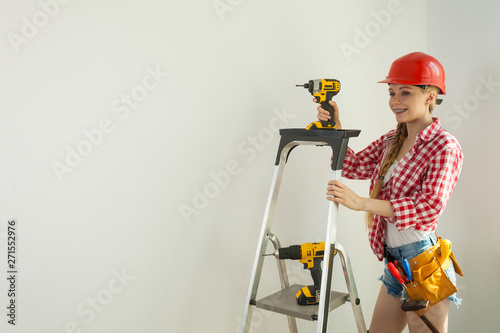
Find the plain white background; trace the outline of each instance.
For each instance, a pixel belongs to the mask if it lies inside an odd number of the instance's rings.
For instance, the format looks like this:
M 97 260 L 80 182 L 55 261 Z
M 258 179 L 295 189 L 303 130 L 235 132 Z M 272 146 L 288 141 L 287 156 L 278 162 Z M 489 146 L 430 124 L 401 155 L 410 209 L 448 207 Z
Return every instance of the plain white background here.
M 316 117 L 316 108 L 308 91 L 294 86 L 318 78 L 337 78 L 343 85 L 337 99 L 344 127 L 363 130 L 349 145 L 356 151 L 397 125 L 387 105 L 387 86 L 375 83 L 385 77 L 393 60 L 412 51 L 426 51 L 440 60 L 446 69 L 448 95 L 434 113 L 463 146 L 465 160 L 461 178 L 437 229 L 439 234 L 453 241 L 454 251 L 466 275 L 458 280 L 463 306 L 450 308 L 450 332 L 494 332 L 500 327 L 497 278 L 500 273 L 498 231 L 498 137 L 496 129 L 500 119 L 496 109 L 500 97 L 498 1 L 308 1 L 207 0 L 188 1 L 0 1 L 1 160 L 0 169 L 0 276 L 7 276 L 7 220 L 18 219 L 17 246 L 16 326 L 7 323 L 8 285 L 5 278 L 0 279 L 0 331 L 22 333 L 105 332 L 236 332 L 242 312 L 279 141 L 278 128 L 304 127 Z M 295 149 L 287 166 L 273 229 L 284 245 L 318 241 L 325 236 L 330 151 L 326 148 L 302 147 Z M 370 321 L 380 283 L 382 266 L 371 253 L 363 223 L 363 214 L 340 209 L 338 238 L 350 255 L 367 325 Z M 253 332 L 287 332 L 285 316 L 255 311 Z M 330 313 L 331 332 L 355 332 L 354 319 L 349 305 Z M 266 260 L 259 295 L 266 295 L 280 288 L 274 260 Z M 292 282 L 309 283 L 310 276 L 297 261 L 287 264 Z M 367 182 L 345 181 L 361 195 L 367 195 Z M 339 268 L 334 275 L 334 289 L 346 289 Z M 300 332 L 315 332 L 315 323 L 299 321 Z

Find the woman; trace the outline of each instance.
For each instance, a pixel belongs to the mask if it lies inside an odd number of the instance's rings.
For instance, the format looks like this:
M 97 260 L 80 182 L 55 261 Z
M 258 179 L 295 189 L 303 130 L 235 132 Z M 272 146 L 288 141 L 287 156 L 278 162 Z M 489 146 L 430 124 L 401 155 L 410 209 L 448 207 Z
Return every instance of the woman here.
M 348 148 L 342 176 L 351 179 L 370 179 L 370 198 L 360 197 L 344 184 L 337 180 L 328 182 L 327 199 L 353 210 L 366 212 L 370 244 L 375 255 L 382 261 L 384 254 L 384 243 L 393 255 L 400 254 L 399 260 L 412 258 L 434 245 L 436 241 L 435 233 L 437 222 L 447 203 L 460 174 L 463 158 L 461 147 L 455 138 L 440 127 L 439 120 L 431 116 L 439 94 L 445 94 L 444 68 L 436 59 L 424 53 L 414 52 L 397 59 L 392 63 L 387 79 L 379 82 L 389 84 L 389 105 L 398 123 L 397 129 L 389 132 L 357 154 Z M 375 307 L 369 333 L 401 332 L 407 324 L 412 332 L 428 332 L 426 325 L 414 312 L 402 312 L 401 305 L 406 296 L 402 287 L 387 269 L 387 260 L 385 260 L 383 282 Z M 425 315 L 440 332 L 447 332 L 448 312 L 450 300 L 457 304 L 461 301 L 453 295 L 428 309 Z M 341 130 L 338 105 L 332 101 L 334 109 L 334 120 Z M 329 119 L 329 113 L 319 106 L 318 119 L 325 121 Z M 445 272 L 455 284 L 455 273 L 452 265 Z

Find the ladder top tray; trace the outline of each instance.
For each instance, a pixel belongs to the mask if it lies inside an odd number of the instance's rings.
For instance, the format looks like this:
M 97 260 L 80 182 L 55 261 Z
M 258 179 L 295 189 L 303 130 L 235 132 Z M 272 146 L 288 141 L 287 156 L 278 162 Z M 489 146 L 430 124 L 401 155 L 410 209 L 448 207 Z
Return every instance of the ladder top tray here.
M 302 138 L 307 139 L 303 141 L 314 141 L 324 139 L 337 139 L 353 137 L 357 137 L 361 131 L 356 129 L 343 129 L 339 130 L 331 129 L 320 129 L 308 130 L 301 128 L 287 128 L 283 129 L 280 129 L 280 136 L 293 136 L 298 138 L 298 139 Z
M 352 129 L 341 130 L 329 129 L 321 129 L 309 130 L 298 128 L 288 128 L 286 129 L 280 129 L 281 138 L 277 155 L 275 165 L 279 165 L 281 161 L 286 162 L 292 149 L 301 144 L 313 144 L 319 146 L 323 146 L 327 145 L 331 147 L 333 152 L 333 157 L 331 166 L 333 170 L 338 170 L 342 169 L 348 142 L 350 137 L 357 137 L 361 131 Z

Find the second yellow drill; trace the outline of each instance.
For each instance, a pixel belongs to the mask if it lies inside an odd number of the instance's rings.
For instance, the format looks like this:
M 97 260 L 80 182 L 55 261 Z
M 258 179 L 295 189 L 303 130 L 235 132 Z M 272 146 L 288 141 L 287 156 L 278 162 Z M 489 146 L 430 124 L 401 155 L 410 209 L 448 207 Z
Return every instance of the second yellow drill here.
M 278 249 L 274 254 L 278 259 L 282 260 L 287 259 L 298 260 L 304 265 L 304 269 L 310 270 L 314 284 L 312 285 L 302 287 L 296 294 L 297 303 L 301 305 L 310 305 L 319 303 L 319 295 L 321 284 L 322 271 L 321 264 L 324 257 L 325 243 L 323 242 L 319 242 L 317 243 L 305 243 L 301 245 L 294 245 L 287 247 Z

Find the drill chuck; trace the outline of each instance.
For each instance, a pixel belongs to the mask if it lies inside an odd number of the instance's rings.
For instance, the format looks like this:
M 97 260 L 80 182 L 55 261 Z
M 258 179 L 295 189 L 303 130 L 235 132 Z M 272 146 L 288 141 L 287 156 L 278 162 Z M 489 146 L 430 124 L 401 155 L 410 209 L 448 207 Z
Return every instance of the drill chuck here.
M 281 259 L 287 259 L 298 260 L 302 259 L 302 250 L 300 245 L 294 245 L 287 247 L 278 249 L 278 258 Z
M 296 87 L 302 87 L 306 89 L 308 89 L 308 91 L 312 94 L 313 94 L 314 88 L 315 87 L 314 82 L 316 80 L 310 80 L 309 83 L 306 83 L 302 85 L 296 85 Z

